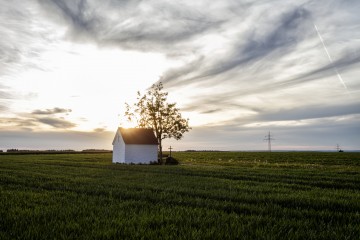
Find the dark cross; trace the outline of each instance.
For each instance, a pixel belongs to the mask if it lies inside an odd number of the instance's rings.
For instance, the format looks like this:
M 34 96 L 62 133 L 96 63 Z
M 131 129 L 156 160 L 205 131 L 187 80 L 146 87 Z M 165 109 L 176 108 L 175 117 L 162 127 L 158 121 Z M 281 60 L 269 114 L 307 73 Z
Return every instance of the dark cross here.
M 169 156 L 171 157 L 171 150 L 174 149 L 170 146 L 169 148 L 170 152 Z

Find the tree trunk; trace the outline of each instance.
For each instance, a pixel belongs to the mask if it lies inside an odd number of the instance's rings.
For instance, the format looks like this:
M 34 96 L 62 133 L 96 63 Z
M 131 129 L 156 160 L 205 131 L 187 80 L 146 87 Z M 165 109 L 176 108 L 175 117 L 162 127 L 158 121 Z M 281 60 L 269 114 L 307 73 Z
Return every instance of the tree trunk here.
M 162 143 L 161 138 L 159 141 L 158 139 L 159 147 L 159 159 L 158 160 L 159 164 L 162 164 L 162 158 L 163 154 L 162 153 Z

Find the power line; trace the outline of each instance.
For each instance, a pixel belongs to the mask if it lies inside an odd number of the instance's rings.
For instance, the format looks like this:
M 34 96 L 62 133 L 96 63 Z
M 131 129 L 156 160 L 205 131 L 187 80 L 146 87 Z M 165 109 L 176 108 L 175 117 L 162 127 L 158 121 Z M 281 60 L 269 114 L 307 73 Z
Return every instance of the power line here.
M 271 152 L 271 141 L 274 140 L 275 140 L 275 139 L 271 137 L 271 135 L 270 130 L 266 136 L 265 135 L 264 141 L 267 141 L 268 143 L 268 151 Z

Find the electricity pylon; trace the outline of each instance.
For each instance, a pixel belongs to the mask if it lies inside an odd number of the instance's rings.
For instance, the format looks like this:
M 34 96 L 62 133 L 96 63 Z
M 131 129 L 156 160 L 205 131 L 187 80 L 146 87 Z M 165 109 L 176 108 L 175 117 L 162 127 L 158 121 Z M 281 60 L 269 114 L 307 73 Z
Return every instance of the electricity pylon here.
M 265 137 L 264 141 L 267 141 L 268 143 L 268 151 L 271 152 L 271 141 L 274 140 L 275 140 L 275 139 L 271 137 L 271 135 L 270 130 L 267 135 Z
M 343 152 L 343 151 L 340 146 L 341 145 L 337 144 L 336 147 L 337 152 Z

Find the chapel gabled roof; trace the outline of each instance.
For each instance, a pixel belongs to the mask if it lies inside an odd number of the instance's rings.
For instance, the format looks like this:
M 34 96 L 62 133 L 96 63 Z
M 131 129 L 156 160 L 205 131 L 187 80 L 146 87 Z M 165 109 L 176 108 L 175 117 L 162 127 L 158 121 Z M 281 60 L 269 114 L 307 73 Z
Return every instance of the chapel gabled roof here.
M 118 130 L 120 133 L 126 145 L 127 144 L 140 144 L 153 145 L 157 145 L 158 143 L 154 133 L 152 129 L 142 128 L 121 128 L 121 126 Z

